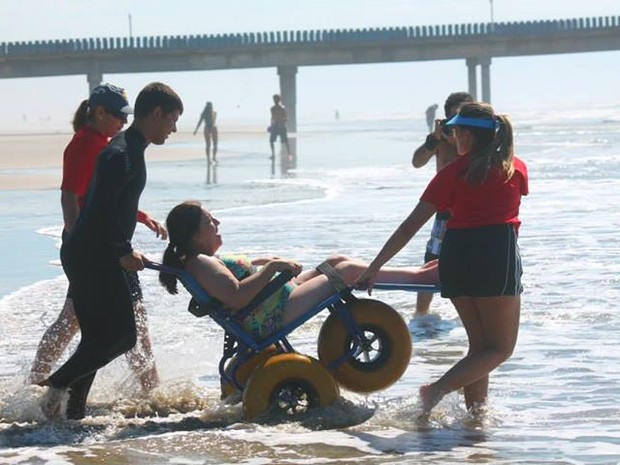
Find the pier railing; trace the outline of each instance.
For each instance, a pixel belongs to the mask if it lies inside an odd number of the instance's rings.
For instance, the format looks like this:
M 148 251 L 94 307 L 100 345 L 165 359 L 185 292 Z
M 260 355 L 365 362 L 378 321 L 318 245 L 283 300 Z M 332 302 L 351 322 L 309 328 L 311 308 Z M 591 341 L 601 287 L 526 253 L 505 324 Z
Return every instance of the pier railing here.
M 14 58 L 42 55 L 68 55 L 117 53 L 121 50 L 138 51 L 142 53 L 161 52 L 215 49 L 220 50 L 253 47 L 276 47 L 296 45 L 310 46 L 315 45 L 358 43 L 376 43 L 398 41 L 422 42 L 440 38 L 447 39 L 493 37 L 525 37 L 533 35 L 555 35 L 562 32 L 573 33 L 596 31 L 603 29 L 616 29 L 620 27 L 620 16 L 606 16 L 583 18 L 533 21 L 457 24 L 380 28 L 313 30 L 297 30 L 201 35 L 152 36 L 132 37 L 111 37 L 53 40 L 5 42 L 0 42 L 0 65 L 2 56 Z

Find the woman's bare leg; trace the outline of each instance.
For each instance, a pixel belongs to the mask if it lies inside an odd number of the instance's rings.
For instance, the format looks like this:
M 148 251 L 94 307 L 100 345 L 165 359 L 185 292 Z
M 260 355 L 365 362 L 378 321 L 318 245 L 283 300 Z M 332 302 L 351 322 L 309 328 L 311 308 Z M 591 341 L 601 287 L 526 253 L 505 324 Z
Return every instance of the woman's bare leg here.
M 405 284 L 439 284 L 438 263 L 436 259 L 418 268 L 406 267 L 382 267 L 377 276 L 377 282 Z M 347 284 L 353 284 L 357 279 L 366 269 L 368 264 L 360 260 L 354 259 L 344 255 L 331 255 L 325 261 L 338 270 L 343 276 Z M 321 274 L 314 269 L 301 273 L 295 280 L 296 284 L 300 284 Z
M 294 279 L 295 284 L 300 284 L 321 275 L 316 269 L 311 269 L 303 272 Z M 344 261 L 349 261 L 353 260 L 349 257 L 344 255 L 335 254 L 328 257 L 325 261 L 333 267 Z
M 283 317 L 283 324 L 289 323 L 309 310 L 314 306 L 334 293 L 333 287 L 329 284 L 327 277 L 314 270 L 310 270 L 298 276 L 295 281 L 298 285 L 290 295 Z M 437 261 L 433 264 L 422 268 L 388 267 L 382 268 L 377 275 L 377 282 L 432 284 L 438 282 L 438 272 Z M 340 273 L 347 284 L 353 284 L 367 267 L 365 262 L 354 260 L 343 255 L 333 255 L 326 260 Z
M 205 134 L 206 149 L 206 153 L 207 157 L 209 163 L 211 163 L 211 143 L 210 136 L 207 134 Z
M 213 160 L 215 163 L 218 149 L 218 131 L 217 127 L 213 127 L 211 131 L 211 133 L 213 144 Z
M 334 289 L 328 281 L 325 275 L 320 274 L 306 281 L 297 286 L 291 293 L 288 300 L 282 316 L 282 326 L 286 325 L 303 315 L 320 302 L 334 294 Z
M 50 374 L 53 367 L 64 351 L 79 329 L 79 325 L 75 314 L 72 299 L 68 297 L 65 301 L 64 305 L 57 319 L 51 324 L 42 337 L 34 359 L 29 377 L 29 383 L 37 384 L 45 380 Z
M 376 282 L 385 283 L 408 284 L 435 284 L 439 283 L 439 278 L 437 260 L 419 268 L 405 267 L 382 267 L 376 275 Z M 362 261 L 350 259 L 339 263 L 334 267 L 341 273 L 348 284 L 354 283 L 357 279 L 367 268 L 368 264 Z
M 489 373 L 510 357 L 516 344 L 518 333 L 520 313 L 520 296 L 500 296 L 479 298 L 461 297 L 452 299 L 467 331 L 470 347 L 467 355 L 456 364 L 437 381 L 421 388 L 420 393 L 424 410 L 427 414 L 443 395 L 463 387 L 465 392 L 466 404 L 469 409 L 485 402 L 487 397 Z

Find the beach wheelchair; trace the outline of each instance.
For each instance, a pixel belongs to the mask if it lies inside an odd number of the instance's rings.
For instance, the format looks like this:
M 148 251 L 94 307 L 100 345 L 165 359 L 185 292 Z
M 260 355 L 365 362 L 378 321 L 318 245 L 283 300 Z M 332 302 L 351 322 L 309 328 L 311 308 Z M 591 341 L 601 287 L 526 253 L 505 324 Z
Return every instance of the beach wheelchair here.
M 369 393 L 387 388 L 401 377 L 409 364 L 412 348 L 410 333 L 405 322 L 396 310 L 379 300 L 355 297 L 350 286 L 345 284 L 334 269 L 325 262 L 316 269 L 327 275 L 335 293 L 297 319 L 266 338 L 257 340 L 242 328 L 240 321 L 293 277 L 289 272 L 280 273 L 245 307 L 233 315 L 218 301 L 210 296 L 188 272 L 149 261 L 145 267 L 175 275 L 191 295 L 188 310 L 197 317 L 209 316 L 225 330 L 223 354 L 219 363 L 219 370 L 223 400 L 241 396 L 244 417 L 249 420 L 268 413 L 299 414 L 313 408 L 331 405 L 339 396 L 340 386 L 353 392 Z M 331 313 L 322 324 L 318 339 L 318 359 L 295 352 L 287 337 L 291 332 L 326 308 Z M 437 292 L 438 286 L 407 284 L 376 284 L 375 289 L 409 290 L 419 292 Z

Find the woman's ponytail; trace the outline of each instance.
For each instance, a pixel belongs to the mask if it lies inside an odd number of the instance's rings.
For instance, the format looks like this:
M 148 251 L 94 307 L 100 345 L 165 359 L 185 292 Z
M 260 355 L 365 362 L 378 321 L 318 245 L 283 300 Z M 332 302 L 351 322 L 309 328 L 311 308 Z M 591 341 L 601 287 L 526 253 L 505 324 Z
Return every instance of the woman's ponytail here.
M 168 215 L 166 221 L 166 225 L 169 237 L 169 243 L 163 255 L 163 264 L 172 268 L 183 269 L 186 261 L 191 254 L 191 244 L 193 236 L 198 232 L 203 214 L 202 205 L 196 201 L 185 201 L 172 209 Z M 170 294 L 177 294 L 178 290 L 176 276 L 164 272 L 160 272 L 159 277 L 159 281 L 167 290 Z
M 163 255 L 163 265 L 175 268 L 182 268 L 183 264 L 176 251 L 176 248 L 173 244 L 169 243 Z M 177 278 L 175 275 L 161 271 L 159 274 L 159 281 L 166 289 L 171 294 L 178 294 Z
M 86 126 L 89 120 L 89 109 L 88 100 L 83 100 L 75 112 L 72 122 L 74 132 L 78 132 L 81 129 Z

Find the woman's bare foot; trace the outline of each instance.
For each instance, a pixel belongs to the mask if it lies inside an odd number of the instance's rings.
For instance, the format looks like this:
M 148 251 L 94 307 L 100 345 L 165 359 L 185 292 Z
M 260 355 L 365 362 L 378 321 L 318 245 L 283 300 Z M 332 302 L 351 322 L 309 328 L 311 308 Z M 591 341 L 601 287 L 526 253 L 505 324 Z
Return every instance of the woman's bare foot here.
M 420 387 L 419 392 L 419 398 L 421 402 L 422 406 L 422 414 L 426 415 L 430 414 L 430 411 L 437 405 L 444 395 L 444 393 L 436 389 L 433 384 L 428 384 Z

